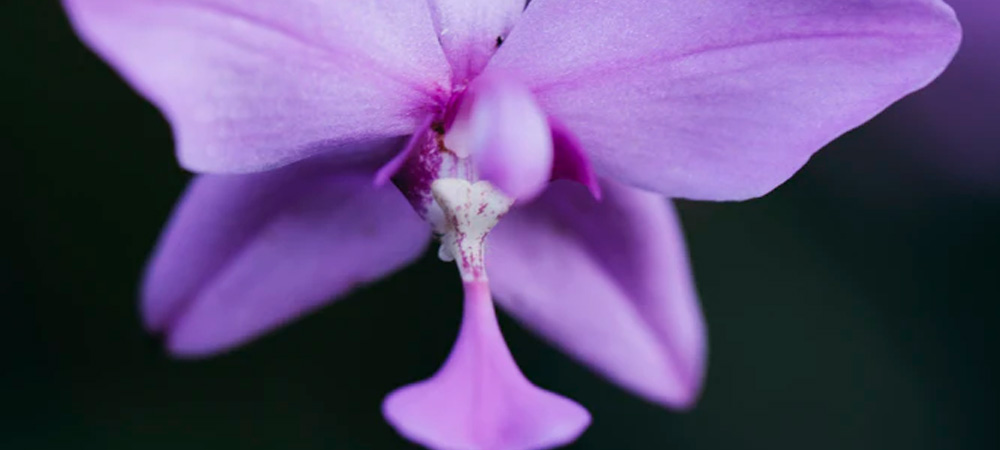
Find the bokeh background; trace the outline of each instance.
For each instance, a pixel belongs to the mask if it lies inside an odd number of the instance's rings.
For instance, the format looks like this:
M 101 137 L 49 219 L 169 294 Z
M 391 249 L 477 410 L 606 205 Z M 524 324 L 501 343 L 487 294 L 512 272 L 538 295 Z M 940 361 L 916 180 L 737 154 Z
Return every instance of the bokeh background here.
M 800 174 L 765 198 L 743 203 L 679 203 L 710 334 L 710 368 L 702 401 L 692 412 L 677 414 L 643 402 L 606 383 L 504 317 L 500 322 L 521 368 L 536 383 L 578 400 L 594 414 L 594 424 L 571 449 L 997 449 L 998 412 L 996 366 L 1000 263 L 1000 162 L 997 31 L 996 0 L 957 0 L 957 9 L 966 15 L 967 40 L 954 69 L 932 86 L 822 150 Z M 445 358 L 458 327 L 460 289 L 453 268 L 428 255 L 419 264 L 238 351 L 205 361 L 174 361 L 141 329 L 135 300 L 139 275 L 160 228 L 189 177 L 175 163 L 169 130 L 164 120 L 75 39 L 56 1 L 8 0 L 0 3 L 3 173 L 3 223 L 10 226 L 0 257 L 3 351 L 0 357 L 0 449 L 412 449 L 379 416 L 380 399 L 393 388 L 430 375 Z

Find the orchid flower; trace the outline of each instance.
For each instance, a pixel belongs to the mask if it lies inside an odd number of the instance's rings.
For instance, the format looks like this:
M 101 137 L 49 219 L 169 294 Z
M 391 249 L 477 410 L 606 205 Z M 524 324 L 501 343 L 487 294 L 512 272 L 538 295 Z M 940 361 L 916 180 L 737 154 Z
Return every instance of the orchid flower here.
M 706 363 L 705 331 L 677 218 L 664 196 L 706 200 L 741 200 L 763 195 L 790 177 L 822 146 L 937 77 L 955 52 L 961 31 L 950 9 L 939 0 L 284 0 L 64 0 L 70 19 L 83 40 L 164 113 L 173 128 L 180 164 L 202 175 L 193 181 L 161 238 L 145 279 L 141 312 L 150 331 L 164 334 L 169 350 L 181 356 L 204 356 L 237 346 L 413 261 L 436 235 L 442 260 L 455 260 L 465 293 L 463 321 L 453 351 L 435 376 L 391 393 L 382 405 L 385 417 L 406 438 L 435 449 L 532 450 L 570 443 L 590 424 L 590 414 L 577 403 L 531 384 L 516 366 L 497 325 L 492 296 L 512 315 L 610 380 L 651 401 L 674 408 L 689 408 L 698 397 Z

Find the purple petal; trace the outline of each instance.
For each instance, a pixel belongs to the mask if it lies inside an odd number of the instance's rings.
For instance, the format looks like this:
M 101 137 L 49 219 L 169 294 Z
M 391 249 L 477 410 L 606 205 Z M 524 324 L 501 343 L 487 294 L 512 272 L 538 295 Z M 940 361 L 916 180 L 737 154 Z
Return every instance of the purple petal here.
M 479 77 L 464 95 L 456 116 L 445 136 L 445 146 L 460 155 L 468 155 L 477 168 L 480 178 L 489 181 L 512 198 L 523 199 L 534 197 L 544 189 L 551 176 L 553 160 L 553 142 L 547 119 L 527 90 L 516 81 L 499 76 Z
M 603 183 L 604 200 L 597 202 L 582 185 L 557 181 L 533 203 L 511 211 L 490 234 L 487 267 L 498 302 L 514 316 L 575 357 L 626 388 L 650 400 L 674 407 L 686 408 L 695 402 L 704 375 L 706 345 L 704 325 L 689 269 L 681 228 L 669 203 L 656 195 L 611 183 Z
M 440 100 L 449 78 L 449 67 L 436 38 L 426 3 L 416 1 L 196 0 L 63 0 L 69 16 L 82 39 L 117 69 L 135 88 L 160 108 L 173 126 L 180 162 L 189 169 L 206 172 L 251 172 L 276 167 L 325 151 L 352 152 L 359 141 L 409 134 Z
M 861 124 L 904 95 L 926 85 L 942 71 L 956 50 L 961 33 L 951 10 L 940 0 L 703 0 L 699 1 L 639 0 L 576 2 L 533 0 L 487 70 L 517 71 L 529 82 L 545 112 L 563 122 L 581 140 L 599 174 L 671 196 L 718 200 L 748 198 L 762 195 L 790 177 L 818 149 L 837 136 Z
M 512 28 L 524 9 L 525 0 L 429 0 L 435 26 L 442 46 L 453 69 L 454 77 L 457 83 L 464 83 L 480 72 Z
M 169 349 L 176 354 L 190 356 L 210 354 L 236 346 L 319 307 L 359 285 L 379 278 L 416 259 L 428 243 L 429 230 L 394 187 L 372 188 L 370 171 L 352 173 L 322 160 L 312 159 L 274 171 L 249 175 L 205 175 L 194 180 L 165 231 L 150 264 L 144 284 L 142 311 L 148 329 L 166 334 Z
M 396 390 L 387 397 L 383 405 L 383 412 L 387 420 L 404 436 L 423 445 L 441 450 L 538 450 L 564 445 L 576 439 L 590 423 L 589 413 L 575 402 L 532 385 L 518 369 L 500 333 L 488 287 L 484 282 L 467 282 L 465 286 L 466 293 L 462 327 L 452 352 L 442 368 L 431 379 Z

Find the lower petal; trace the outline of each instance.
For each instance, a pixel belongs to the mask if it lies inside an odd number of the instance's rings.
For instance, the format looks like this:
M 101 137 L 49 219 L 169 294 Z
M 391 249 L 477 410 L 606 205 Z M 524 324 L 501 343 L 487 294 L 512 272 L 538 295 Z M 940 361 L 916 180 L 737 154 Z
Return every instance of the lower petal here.
M 465 282 L 465 303 L 462 327 L 453 350 L 442 368 L 430 379 L 396 390 L 387 397 L 383 405 L 383 412 L 388 421 L 407 438 L 431 448 L 453 450 L 536 450 L 564 445 L 576 439 L 590 423 L 590 415 L 584 408 L 573 401 L 535 386 L 522 375 L 507 348 L 499 329 L 487 283 L 483 281 Z
M 176 355 L 203 356 L 237 346 L 321 306 L 363 284 L 382 277 L 418 257 L 428 242 L 429 230 L 411 210 L 402 196 L 393 187 L 372 188 L 369 171 L 356 172 L 315 158 L 273 171 L 247 175 L 203 175 L 192 183 L 164 233 L 149 266 L 144 283 L 142 313 L 148 329 L 166 335 L 168 349 Z
M 649 400 L 674 408 L 690 408 L 697 400 L 703 379 L 706 361 L 705 328 L 689 267 L 680 223 L 668 201 L 656 195 L 608 181 L 602 183 L 603 200 L 598 203 L 586 189 L 574 183 L 556 182 L 534 202 L 511 211 L 492 233 L 486 263 L 497 299 L 502 307 L 521 322 L 612 381 Z

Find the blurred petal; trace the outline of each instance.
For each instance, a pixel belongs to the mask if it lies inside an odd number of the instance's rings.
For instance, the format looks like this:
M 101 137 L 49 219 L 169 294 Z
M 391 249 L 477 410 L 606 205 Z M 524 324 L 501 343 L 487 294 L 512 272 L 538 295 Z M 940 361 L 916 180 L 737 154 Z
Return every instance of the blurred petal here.
M 590 423 L 589 412 L 571 400 L 536 387 L 525 378 L 516 365 L 500 333 L 488 287 L 484 282 L 467 282 L 465 286 L 466 296 L 461 330 L 451 354 L 441 369 L 431 379 L 396 390 L 387 397 L 383 405 L 383 412 L 386 418 L 402 435 L 429 448 L 444 450 L 538 450 L 564 445 L 576 439 Z
M 515 81 L 498 76 L 478 78 L 464 95 L 456 116 L 445 136 L 445 146 L 461 156 L 468 155 L 478 170 L 479 177 L 490 182 L 512 198 L 523 199 L 534 197 L 544 189 L 551 176 L 553 160 L 552 135 L 546 118 L 528 91 Z
M 864 122 L 901 97 L 929 83 L 943 70 L 957 48 L 961 32 L 951 10 L 940 0 L 628 0 L 580 2 L 534 0 L 486 70 L 518 71 L 530 84 L 544 110 L 565 124 L 585 147 L 599 174 L 671 196 L 716 200 L 744 199 L 764 194 L 790 177 L 812 154 L 835 137 Z
M 533 203 L 512 210 L 490 235 L 487 268 L 498 302 L 519 320 L 594 369 L 628 389 L 648 399 L 674 407 L 688 407 L 697 399 L 704 371 L 706 346 L 703 320 L 691 278 L 682 234 L 677 218 L 667 201 L 653 194 L 611 183 L 603 183 L 604 200 L 597 202 L 582 185 L 558 181 Z
M 910 97 L 877 125 L 869 130 L 880 130 L 890 142 L 875 144 L 870 151 L 891 159 L 890 165 L 898 166 L 902 160 L 926 164 L 912 171 L 929 173 L 928 183 L 918 179 L 916 183 L 938 194 L 943 184 L 971 192 L 1000 193 L 1000 111 L 1000 16 L 1000 0 L 948 0 L 963 22 L 963 43 L 955 59 L 946 72 L 927 89 Z M 850 166 L 859 166 L 856 159 Z
M 145 278 L 142 311 L 149 330 L 166 333 L 169 349 L 176 354 L 194 356 L 218 352 L 240 344 L 319 307 L 363 283 L 370 282 L 392 272 L 416 258 L 427 245 L 429 228 L 418 218 L 396 188 L 372 188 L 370 171 L 356 174 L 346 173 L 321 160 L 312 159 L 274 171 L 249 175 L 205 175 L 194 180 L 161 239 Z
M 470 79 L 481 71 L 502 41 L 510 31 L 526 4 L 526 0 L 430 0 L 429 2 L 439 39 L 447 57 L 452 66 L 455 80 L 460 83 Z
M 426 2 L 420 0 L 284 1 L 256 0 L 63 0 L 70 17 L 83 40 L 117 69 L 135 88 L 161 109 L 173 126 L 181 164 L 190 169 L 205 172 L 251 172 L 283 165 L 326 150 L 353 151 L 358 141 L 410 134 L 436 103 L 450 70 L 435 36 Z

